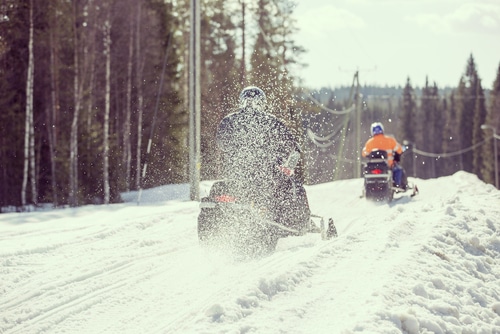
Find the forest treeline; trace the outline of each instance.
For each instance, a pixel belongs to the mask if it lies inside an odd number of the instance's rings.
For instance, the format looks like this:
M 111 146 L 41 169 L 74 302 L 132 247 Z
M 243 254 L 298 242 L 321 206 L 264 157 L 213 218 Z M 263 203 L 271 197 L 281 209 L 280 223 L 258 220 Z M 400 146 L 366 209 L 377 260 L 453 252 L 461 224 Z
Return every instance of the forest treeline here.
M 306 136 L 307 160 L 309 174 L 305 176 L 309 183 L 325 182 L 332 179 L 356 177 L 356 162 L 359 158 L 356 138 L 356 112 L 360 112 L 361 132 L 361 146 L 370 137 L 370 123 L 380 121 L 385 125 L 386 133 L 393 134 L 401 143 L 406 142 L 408 150 L 403 155 L 402 163 L 409 176 L 424 178 L 433 178 L 452 174 L 460 170 L 471 172 L 487 183 L 495 184 L 495 163 L 493 129 L 500 135 L 500 65 L 497 70 L 496 77 L 491 88 L 484 88 L 472 53 L 464 62 L 464 74 L 457 74 L 457 87 L 453 88 L 447 87 L 441 88 L 428 80 L 417 88 L 408 77 L 404 86 L 394 87 L 353 86 L 334 89 L 324 88 L 312 94 L 316 103 L 310 103 L 310 107 L 317 110 L 305 121 L 306 127 L 316 137 Z M 338 114 L 334 112 L 347 109 L 353 103 L 357 103 L 360 107 L 346 114 Z M 358 102 L 353 98 L 352 89 L 358 90 L 359 98 Z M 319 102 L 327 108 L 312 107 Z M 482 129 L 481 125 L 488 125 L 487 129 Z M 329 138 L 320 142 L 321 138 Z
M 3 0 L 0 6 L 0 166 L 0 207 L 35 205 L 51 202 L 54 206 L 118 202 L 120 192 L 172 183 L 188 183 L 189 119 L 188 102 L 190 1 L 138 0 Z M 235 109 L 240 89 L 249 84 L 258 85 L 266 91 L 274 113 L 294 128 L 305 148 L 305 174 L 314 182 L 313 168 L 308 170 L 311 157 L 316 157 L 329 170 L 344 171 L 336 177 L 347 177 L 351 168 L 320 156 L 326 152 L 312 146 L 305 134 L 310 121 L 325 111 L 321 107 L 343 109 L 350 102 L 345 99 L 327 99 L 322 106 L 307 97 L 315 95 L 300 85 L 300 79 L 294 75 L 302 65 L 300 56 L 305 50 L 293 40 L 297 29 L 293 13 L 296 4 L 290 0 L 261 0 L 250 2 L 238 0 L 204 0 L 199 2 L 201 9 L 201 179 L 218 178 L 219 163 L 213 140 L 215 128 L 222 117 Z M 364 130 L 372 120 L 398 120 L 393 129 L 398 137 L 407 139 L 423 151 L 434 153 L 455 152 L 477 144 L 476 149 L 446 159 L 446 169 L 437 163 L 446 158 L 418 157 L 419 177 L 433 177 L 450 174 L 457 170 L 471 171 L 490 184 L 494 182 L 492 133 L 480 129 L 481 124 L 489 124 L 500 130 L 500 68 L 492 88 L 485 91 L 471 54 L 460 81 L 450 93 L 441 94 L 439 88 L 427 82 L 419 95 L 413 88 L 409 78 L 401 93 L 386 97 L 369 95 L 361 87 L 354 101 L 359 104 Z M 345 147 L 344 160 L 354 160 L 352 144 L 352 119 L 344 140 L 332 143 L 332 148 Z M 338 119 L 330 119 L 332 126 Z

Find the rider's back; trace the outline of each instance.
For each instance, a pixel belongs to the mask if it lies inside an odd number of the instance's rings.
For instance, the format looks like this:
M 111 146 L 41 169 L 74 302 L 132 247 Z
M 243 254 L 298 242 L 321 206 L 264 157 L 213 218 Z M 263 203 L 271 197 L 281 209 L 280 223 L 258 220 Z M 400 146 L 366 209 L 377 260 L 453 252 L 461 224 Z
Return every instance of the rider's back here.
M 372 151 L 376 149 L 386 151 L 388 155 L 388 162 L 390 166 L 392 166 L 395 152 L 401 154 L 403 150 L 394 137 L 382 134 L 378 134 L 373 136 L 367 141 L 363 150 L 362 154 L 365 158 Z
M 271 114 L 247 108 L 228 115 L 223 119 L 219 125 L 216 138 L 218 147 L 221 151 L 225 177 L 243 170 L 247 172 L 252 171 L 260 171 L 272 174 L 274 167 L 289 155 L 296 145 L 295 140 L 292 134 L 284 124 L 277 118 Z

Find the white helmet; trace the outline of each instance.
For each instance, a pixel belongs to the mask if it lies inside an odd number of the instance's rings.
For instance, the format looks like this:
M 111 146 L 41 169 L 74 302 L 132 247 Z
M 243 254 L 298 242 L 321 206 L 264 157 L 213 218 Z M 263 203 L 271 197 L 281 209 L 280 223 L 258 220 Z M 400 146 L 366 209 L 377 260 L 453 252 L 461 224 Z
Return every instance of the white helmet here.
M 370 128 L 372 137 L 373 136 L 379 134 L 383 134 L 384 132 L 384 128 L 381 122 L 375 122 L 371 124 L 371 128 Z
M 259 88 L 255 86 L 250 86 L 245 88 L 244 88 L 240 94 L 240 108 L 244 108 L 250 107 L 261 111 L 266 103 L 266 97 L 264 91 Z

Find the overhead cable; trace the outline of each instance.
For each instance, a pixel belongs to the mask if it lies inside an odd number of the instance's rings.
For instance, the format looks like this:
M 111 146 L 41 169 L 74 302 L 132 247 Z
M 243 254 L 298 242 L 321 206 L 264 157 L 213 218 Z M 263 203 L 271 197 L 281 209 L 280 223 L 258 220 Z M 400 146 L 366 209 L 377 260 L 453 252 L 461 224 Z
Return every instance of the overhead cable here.
M 458 151 L 447 153 L 432 153 L 419 150 L 415 148 L 413 148 L 413 152 L 423 156 L 437 158 L 444 158 L 451 157 L 463 154 L 476 148 L 480 146 L 486 142 L 486 141 L 491 140 L 494 136 L 490 136 L 489 138 L 467 148 Z
M 322 103 L 315 99 L 311 93 L 309 93 L 308 96 L 308 98 L 316 104 L 323 110 L 324 110 L 333 114 L 340 115 L 344 115 L 349 113 L 355 110 L 355 104 L 353 104 L 348 108 L 341 111 L 334 110 L 324 106 Z
M 317 146 L 323 148 L 328 147 L 333 145 L 334 141 L 330 141 L 330 140 L 333 136 L 337 134 L 338 133 L 332 133 L 326 137 L 322 137 L 317 135 L 309 128 L 307 128 L 306 133 L 310 140 Z

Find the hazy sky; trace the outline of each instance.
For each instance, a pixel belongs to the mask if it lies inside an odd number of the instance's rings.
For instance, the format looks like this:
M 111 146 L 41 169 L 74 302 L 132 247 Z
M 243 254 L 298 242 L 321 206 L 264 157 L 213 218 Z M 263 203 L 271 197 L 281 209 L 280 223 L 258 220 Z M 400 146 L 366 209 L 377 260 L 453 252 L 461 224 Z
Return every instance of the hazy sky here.
M 334 87 L 351 84 L 355 70 L 359 69 L 361 84 L 404 85 L 409 76 L 413 87 L 424 85 L 427 75 L 431 84 L 435 81 L 439 87 L 456 86 L 465 69 L 468 58 L 472 52 L 484 88 L 491 88 L 500 64 L 500 0 L 296 0 L 298 4 L 295 13 L 300 30 L 295 41 L 308 50 L 301 60 L 310 65 L 300 73 L 305 85 L 311 88 Z

